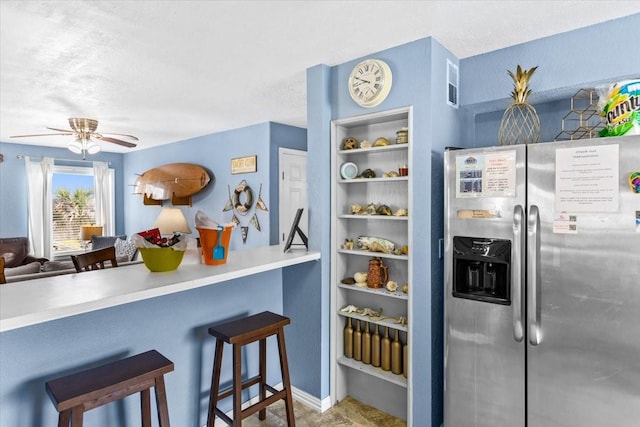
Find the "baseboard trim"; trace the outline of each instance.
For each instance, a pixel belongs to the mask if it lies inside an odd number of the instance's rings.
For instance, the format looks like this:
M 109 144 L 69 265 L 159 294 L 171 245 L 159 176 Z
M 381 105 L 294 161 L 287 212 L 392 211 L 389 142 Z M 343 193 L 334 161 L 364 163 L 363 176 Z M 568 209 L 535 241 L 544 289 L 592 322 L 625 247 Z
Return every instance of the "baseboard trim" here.
M 322 400 L 303 391 L 294 387 L 291 387 L 292 395 L 295 400 L 314 410 L 323 413 L 331 407 L 330 398 L 328 397 Z M 259 400 L 259 396 L 255 396 L 242 404 L 242 410 L 249 406 L 258 402 Z M 215 427 L 227 427 L 227 424 L 217 417 L 215 424 Z M 282 390 L 283 386 L 281 382 L 273 387 L 278 390 Z M 226 415 L 232 418 L 233 410 L 226 412 Z
M 292 394 L 294 399 L 308 407 L 316 411 L 321 413 L 326 411 L 326 410 L 330 409 L 331 405 L 330 397 L 326 397 L 325 399 L 320 399 L 305 392 L 294 387 L 292 387 Z

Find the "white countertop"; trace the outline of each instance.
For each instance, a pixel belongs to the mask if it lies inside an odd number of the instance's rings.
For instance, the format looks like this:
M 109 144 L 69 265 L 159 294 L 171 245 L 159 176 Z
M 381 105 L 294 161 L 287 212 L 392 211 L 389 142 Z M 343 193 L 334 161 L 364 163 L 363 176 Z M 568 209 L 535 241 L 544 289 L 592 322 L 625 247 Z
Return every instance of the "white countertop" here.
M 287 253 L 283 253 L 282 245 L 273 246 L 230 252 L 226 264 L 215 266 L 200 264 L 183 264 L 175 271 L 164 273 L 151 273 L 144 264 L 140 264 L 89 272 L 77 273 L 0 285 L 0 332 L 7 331 L 40 323 L 119 305 L 206 286 L 271 270 L 320 259 L 320 252 L 308 252 L 304 249 L 293 249 Z

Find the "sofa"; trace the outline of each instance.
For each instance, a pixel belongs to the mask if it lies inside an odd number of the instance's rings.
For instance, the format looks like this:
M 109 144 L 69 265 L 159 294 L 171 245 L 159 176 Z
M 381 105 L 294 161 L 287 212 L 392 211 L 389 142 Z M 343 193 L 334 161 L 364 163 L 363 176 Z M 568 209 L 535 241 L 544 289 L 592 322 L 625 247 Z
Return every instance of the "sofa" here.
M 45 258 L 36 258 L 29 255 L 29 240 L 25 237 L 14 237 L 10 238 L 0 238 L 0 257 L 5 258 L 5 278 L 8 283 L 77 272 L 71 259 L 62 261 L 56 260 L 51 261 Z M 126 235 L 118 236 L 92 236 L 92 249 L 100 249 L 110 246 L 116 246 L 118 266 L 136 262 L 137 254 L 137 249 L 126 240 Z
M 40 272 L 43 264 L 49 260 L 45 258 L 37 258 L 30 255 L 30 245 L 27 237 L 10 237 L 8 238 L 0 238 L 0 257 L 4 258 L 5 263 L 4 268 L 4 272 L 8 282 L 10 277 Z

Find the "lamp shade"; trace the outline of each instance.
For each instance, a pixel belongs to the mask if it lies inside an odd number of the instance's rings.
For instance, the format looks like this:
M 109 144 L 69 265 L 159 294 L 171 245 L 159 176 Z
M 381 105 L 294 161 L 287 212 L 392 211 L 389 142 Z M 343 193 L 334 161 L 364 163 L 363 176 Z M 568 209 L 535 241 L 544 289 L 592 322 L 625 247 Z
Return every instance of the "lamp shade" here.
M 159 229 L 161 235 L 173 234 L 175 232 L 189 234 L 191 231 L 187 223 L 185 216 L 179 208 L 162 208 L 162 209 L 154 225 L 154 227 Z
M 82 240 L 87 241 L 92 239 L 92 236 L 101 236 L 103 231 L 103 226 L 91 225 L 83 225 L 81 227 L 80 240 Z

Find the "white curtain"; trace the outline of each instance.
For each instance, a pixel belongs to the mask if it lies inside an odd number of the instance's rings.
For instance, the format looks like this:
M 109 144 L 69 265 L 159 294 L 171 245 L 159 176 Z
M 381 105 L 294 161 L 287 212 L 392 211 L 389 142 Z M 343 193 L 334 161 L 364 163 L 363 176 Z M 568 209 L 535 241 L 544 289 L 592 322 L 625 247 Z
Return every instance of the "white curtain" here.
M 96 225 L 103 225 L 103 235 L 108 236 L 115 234 L 113 213 L 114 211 L 113 202 L 114 198 L 113 189 L 113 185 L 111 185 L 112 173 L 108 166 L 108 162 L 102 162 L 94 161 L 93 166 L 94 184 Z
M 52 221 L 52 204 L 51 199 L 53 168 L 54 162 L 52 158 L 43 158 L 41 162 L 32 162 L 28 156 L 24 156 L 28 193 L 28 232 L 31 250 L 35 257 L 43 257 L 48 259 L 52 259 L 50 232 Z

